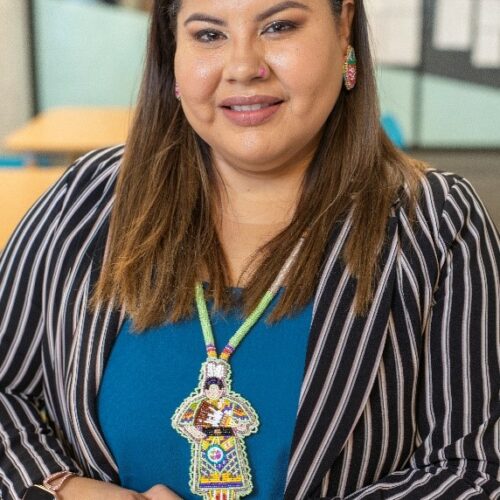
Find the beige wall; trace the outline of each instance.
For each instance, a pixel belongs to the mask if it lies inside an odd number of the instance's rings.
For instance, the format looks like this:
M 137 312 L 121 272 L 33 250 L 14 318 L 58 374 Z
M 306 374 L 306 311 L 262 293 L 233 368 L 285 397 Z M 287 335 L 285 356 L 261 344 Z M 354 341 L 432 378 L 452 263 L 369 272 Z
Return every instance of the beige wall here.
M 31 115 L 31 106 L 32 108 L 29 62 L 28 28 L 27 15 L 27 0 L 0 0 L 0 130 L 0 151 L 2 151 L 1 143 L 6 134 L 23 124 Z

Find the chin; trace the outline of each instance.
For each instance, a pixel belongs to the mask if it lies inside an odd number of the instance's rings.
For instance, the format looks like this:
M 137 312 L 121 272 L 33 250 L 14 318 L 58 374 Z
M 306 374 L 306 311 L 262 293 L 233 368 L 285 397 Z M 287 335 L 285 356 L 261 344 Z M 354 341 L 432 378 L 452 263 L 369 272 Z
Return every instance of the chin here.
M 227 160 L 231 163 L 250 170 L 261 171 L 266 171 L 275 169 L 282 165 L 284 161 L 287 161 L 288 155 L 283 151 L 270 154 L 268 150 L 264 155 L 263 153 L 259 154 L 254 151 L 244 150 L 246 151 L 234 151 L 228 156 L 226 156 Z

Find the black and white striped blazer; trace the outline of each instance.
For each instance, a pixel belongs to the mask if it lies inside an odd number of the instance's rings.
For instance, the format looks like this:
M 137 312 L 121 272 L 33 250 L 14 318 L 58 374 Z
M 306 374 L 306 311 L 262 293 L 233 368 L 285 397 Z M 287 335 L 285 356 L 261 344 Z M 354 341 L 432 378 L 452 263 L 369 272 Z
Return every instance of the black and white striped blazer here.
M 350 228 L 348 221 L 335 229 L 317 289 L 309 343 L 284 497 L 290 499 L 348 498 L 353 499 L 459 499 L 500 497 L 499 468 L 499 361 L 500 288 L 499 281 L 500 244 L 498 233 L 468 182 L 455 175 L 430 171 L 422 181 L 422 195 L 415 224 L 411 225 L 404 210 L 396 204 L 390 216 L 380 275 L 373 304 L 364 318 L 353 314 L 354 283 L 339 257 Z M 78 470 L 93 478 L 118 482 L 117 467 L 100 431 L 96 414 L 96 397 L 104 366 L 124 316 L 106 307 L 91 314 L 86 306 L 102 262 L 115 181 L 123 148 L 117 147 L 90 153 L 72 165 L 57 184 L 29 212 L 4 250 L 0 263 L 0 496 L 7 500 L 19 498 L 27 486 L 60 469 Z M 43 424 L 38 410 L 44 406 L 50 425 Z

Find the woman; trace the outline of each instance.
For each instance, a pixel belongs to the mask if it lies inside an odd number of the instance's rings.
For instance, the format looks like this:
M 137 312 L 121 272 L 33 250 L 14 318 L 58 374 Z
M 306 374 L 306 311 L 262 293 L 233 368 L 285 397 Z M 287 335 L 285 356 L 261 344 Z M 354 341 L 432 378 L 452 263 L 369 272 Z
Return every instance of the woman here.
M 179 407 L 203 395 L 203 363 L 214 362 L 223 386 L 232 369 L 234 390 L 258 416 L 258 424 L 244 440 L 239 465 L 248 462 L 252 494 L 230 482 L 202 494 L 206 498 L 498 498 L 498 360 L 495 356 L 499 324 L 499 235 L 469 184 L 458 176 L 431 171 L 394 149 L 380 128 L 363 0 L 246 0 L 242 2 L 201 0 L 155 1 L 147 62 L 133 129 L 126 146 L 91 152 L 72 165 L 60 181 L 32 208 L 5 249 L 0 266 L 0 337 L 3 356 L 0 366 L 1 492 L 6 499 L 21 498 L 29 486 L 46 478 L 49 492 L 29 487 L 30 498 L 54 497 L 76 499 L 152 499 L 199 498 L 198 484 L 208 484 L 227 450 L 221 446 L 201 462 L 179 429 Z M 205 440 L 211 426 L 220 432 L 232 427 L 231 411 L 213 395 L 205 413 L 197 415 L 191 437 Z M 192 478 L 199 466 L 204 478 Z

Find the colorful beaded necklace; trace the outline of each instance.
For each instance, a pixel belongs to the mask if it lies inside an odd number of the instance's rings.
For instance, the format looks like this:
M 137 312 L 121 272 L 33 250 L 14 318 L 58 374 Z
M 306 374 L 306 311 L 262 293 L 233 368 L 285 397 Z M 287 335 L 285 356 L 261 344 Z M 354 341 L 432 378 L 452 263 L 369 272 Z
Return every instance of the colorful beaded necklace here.
M 236 500 L 251 493 L 253 486 L 251 472 L 245 447 L 244 438 L 258 431 L 259 421 L 257 414 L 249 402 L 239 394 L 231 390 L 231 368 L 229 362 L 230 357 L 251 329 L 262 316 L 278 292 L 299 252 L 304 240 L 301 238 L 271 286 L 257 305 L 230 339 L 218 358 L 202 283 L 197 283 L 195 289 L 196 304 L 206 347 L 207 360 L 202 363 L 198 386 L 182 403 L 176 410 L 171 420 L 173 428 L 191 443 L 190 487 L 191 491 L 207 500 Z

